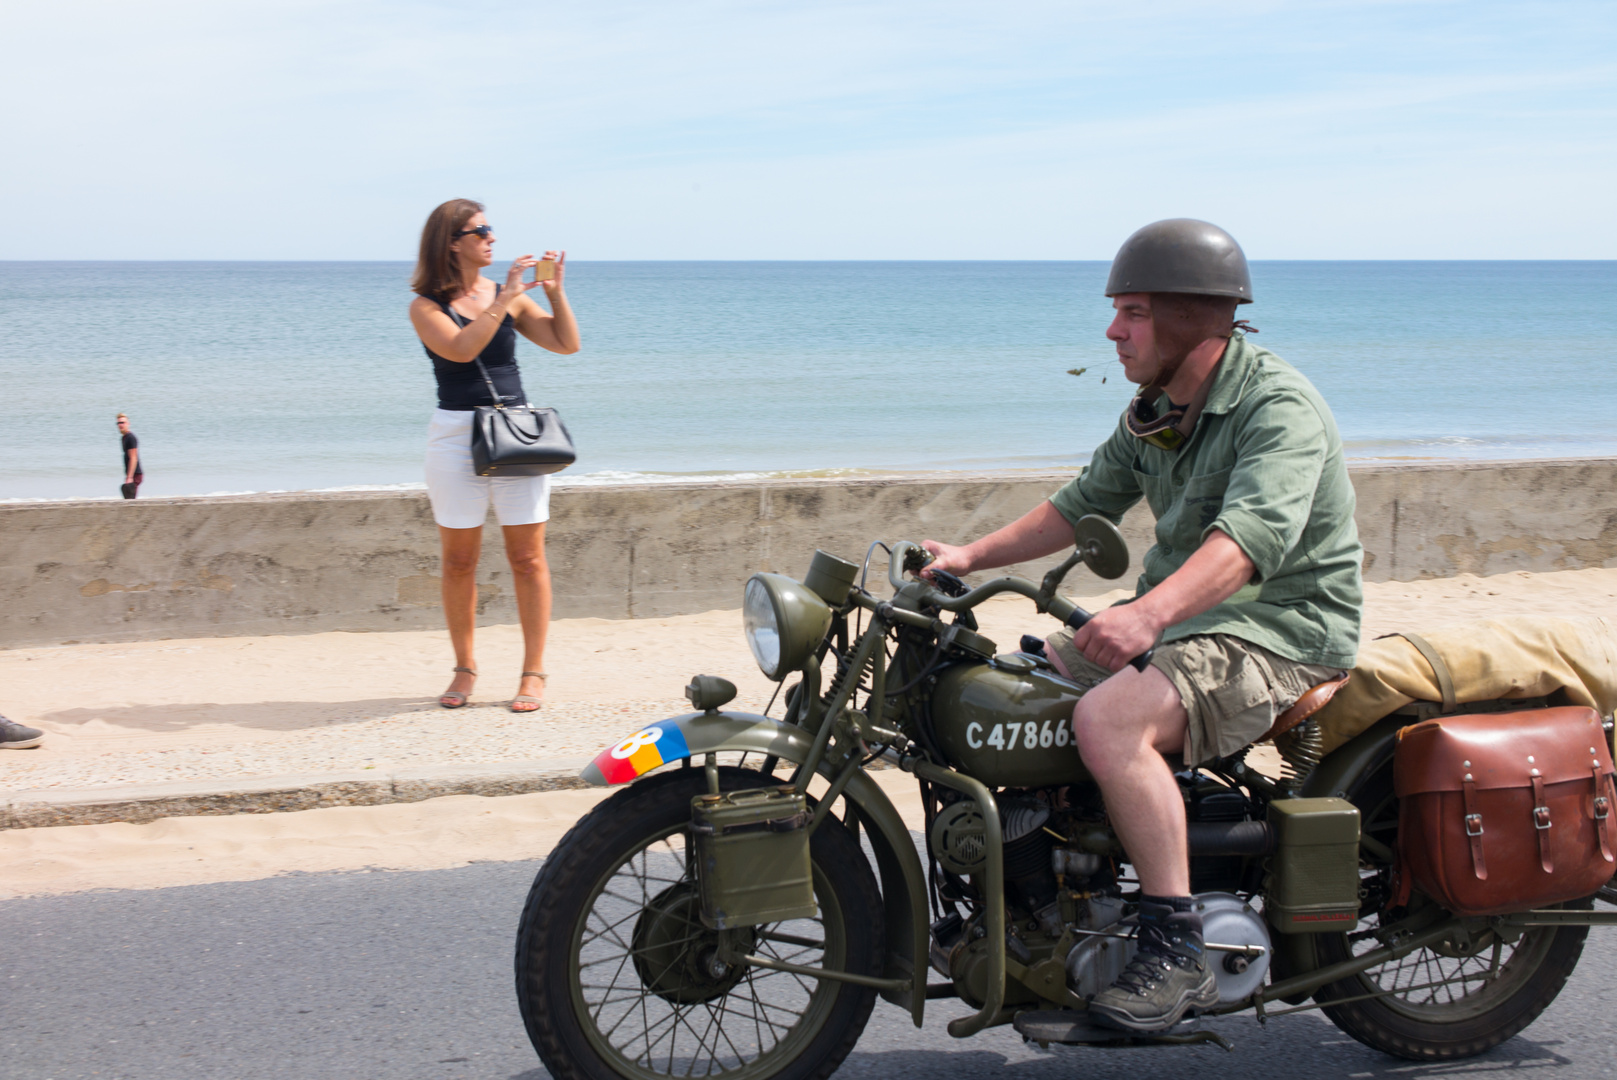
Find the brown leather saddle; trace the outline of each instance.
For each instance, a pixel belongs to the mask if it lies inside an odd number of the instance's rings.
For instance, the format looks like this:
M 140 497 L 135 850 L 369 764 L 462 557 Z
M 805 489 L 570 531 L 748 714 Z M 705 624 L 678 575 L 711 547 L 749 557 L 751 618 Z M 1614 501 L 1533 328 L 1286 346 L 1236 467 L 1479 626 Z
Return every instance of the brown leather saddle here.
M 1297 726 L 1321 710 L 1349 680 L 1351 673 L 1344 673 L 1341 677 L 1311 687 L 1277 718 L 1266 734 L 1258 742 L 1272 740 Z

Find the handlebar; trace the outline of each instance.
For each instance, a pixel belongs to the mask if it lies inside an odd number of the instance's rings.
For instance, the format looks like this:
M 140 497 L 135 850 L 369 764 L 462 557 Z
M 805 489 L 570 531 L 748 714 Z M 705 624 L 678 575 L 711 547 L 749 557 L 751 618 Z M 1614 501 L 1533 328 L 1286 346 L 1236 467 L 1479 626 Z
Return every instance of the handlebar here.
M 1048 613 L 1076 632 L 1094 616 L 1068 599 L 1052 593 L 1046 594 L 1032 582 L 1016 576 L 1003 576 L 961 593 L 952 596 L 935 587 L 929 587 L 925 602 L 942 610 L 956 612 L 969 609 L 996 595 L 1008 592 L 1016 593 L 1034 601 L 1040 611 Z M 919 553 L 922 568 L 931 558 L 930 553 L 910 542 L 900 541 L 890 551 L 889 580 L 895 590 L 906 587 L 902 575 L 912 553 Z M 1146 651 L 1128 661 L 1128 665 L 1143 673 L 1154 654 L 1154 648 Z M 954 575 L 949 574 L 950 583 L 964 585 Z

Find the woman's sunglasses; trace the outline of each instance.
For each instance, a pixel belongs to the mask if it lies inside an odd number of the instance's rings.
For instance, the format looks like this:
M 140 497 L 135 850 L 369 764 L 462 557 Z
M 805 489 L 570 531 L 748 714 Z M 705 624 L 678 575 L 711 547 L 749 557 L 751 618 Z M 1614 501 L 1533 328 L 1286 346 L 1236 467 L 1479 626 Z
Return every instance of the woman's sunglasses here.
M 488 239 L 492 232 L 492 226 L 485 224 L 468 229 L 459 230 L 452 233 L 452 239 L 458 239 L 467 235 L 475 235 L 482 239 Z

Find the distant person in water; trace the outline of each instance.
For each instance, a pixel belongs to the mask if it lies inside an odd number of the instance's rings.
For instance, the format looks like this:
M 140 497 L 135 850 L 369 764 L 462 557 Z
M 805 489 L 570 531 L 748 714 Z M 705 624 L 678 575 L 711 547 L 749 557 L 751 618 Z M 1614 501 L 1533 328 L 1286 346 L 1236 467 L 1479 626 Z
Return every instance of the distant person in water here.
M 117 427 L 121 435 L 124 475 L 121 490 L 123 498 L 131 500 L 137 497 L 139 486 L 143 479 L 143 471 L 140 461 L 139 444 L 137 436 L 131 431 L 129 419 L 126 414 L 118 413 L 116 420 Z
M 538 711 L 546 677 L 542 664 L 551 606 L 551 585 L 545 554 L 545 525 L 549 515 L 549 476 L 481 477 L 473 471 L 470 442 L 474 407 L 497 404 L 527 404 L 515 356 L 517 332 L 550 352 L 566 355 L 579 351 L 580 333 L 564 292 L 565 251 L 547 251 L 544 258 L 555 262 L 552 281 L 523 281 L 523 274 L 541 260 L 526 254 L 512 262 L 502 286 L 480 273 L 492 263 L 495 237 L 480 203 L 457 198 L 441 204 L 429 216 L 423 230 L 408 315 L 434 366 L 439 402 L 429 425 L 425 472 L 430 500 L 442 543 L 442 601 L 455 656 L 454 679 L 438 701 L 445 709 L 465 706 L 478 672 L 473 650 L 477 597 L 476 576 L 483 526 L 491 505 L 502 528 L 524 640 L 524 657 L 517 693 L 508 706 L 515 712 Z M 549 314 L 527 293 L 541 286 L 550 308 Z M 481 360 L 494 392 L 474 361 Z

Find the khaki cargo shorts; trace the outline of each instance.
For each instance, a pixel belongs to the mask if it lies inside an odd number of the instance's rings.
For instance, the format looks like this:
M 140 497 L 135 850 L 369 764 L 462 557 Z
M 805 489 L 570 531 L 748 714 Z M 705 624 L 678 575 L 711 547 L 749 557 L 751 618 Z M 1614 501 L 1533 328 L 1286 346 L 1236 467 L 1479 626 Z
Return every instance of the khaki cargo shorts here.
M 1174 684 L 1189 719 L 1182 759 L 1188 767 L 1228 755 L 1261 738 L 1279 716 L 1313 686 L 1341 676 L 1341 669 L 1290 660 L 1252 643 L 1223 633 L 1193 636 L 1157 647 L 1150 663 Z M 1112 675 L 1074 649 L 1072 631 L 1062 630 L 1048 637 L 1048 644 L 1077 683 L 1089 689 Z

